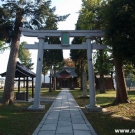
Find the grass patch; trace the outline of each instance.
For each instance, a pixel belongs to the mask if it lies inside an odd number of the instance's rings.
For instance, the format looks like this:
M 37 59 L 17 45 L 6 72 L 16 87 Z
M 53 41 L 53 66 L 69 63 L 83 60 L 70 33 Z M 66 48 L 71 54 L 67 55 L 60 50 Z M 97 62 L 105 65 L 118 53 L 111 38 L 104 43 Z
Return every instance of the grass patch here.
M 0 102 L 0 135 L 31 135 L 34 131 L 42 119 L 45 114 L 48 110 L 50 108 L 51 104 L 46 102 L 41 102 L 42 105 L 45 105 L 45 110 L 43 111 L 28 111 L 27 108 L 34 103 L 17 103 L 14 105 L 5 105 L 3 106 Z M 51 98 L 52 96 L 55 97 L 58 95 L 60 91 L 51 92 L 47 92 L 50 90 L 46 89 L 41 89 L 41 93 L 42 97 L 46 97 L 46 96 Z M 23 90 L 22 88 L 21 91 Z
M 105 112 L 100 113 L 98 112 L 91 112 L 89 113 L 83 110 L 88 120 L 91 124 L 95 130 L 98 135 L 114 135 L 115 133 L 115 129 L 134 129 L 135 127 L 135 102 L 131 103 L 120 104 L 113 107 L 111 103 L 114 101 L 116 95 L 115 92 L 116 91 L 108 91 L 104 94 L 99 94 L 99 91 L 96 91 L 96 100 L 97 104 L 108 110 Z M 84 107 L 84 106 L 89 104 L 90 102 L 90 100 L 88 99 L 84 99 L 78 98 L 82 95 L 82 91 L 81 91 L 77 89 L 73 91 L 71 91 L 71 92 L 77 102 L 80 107 Z M 135 101 L 135 91 L 128 91 L 129 99 Z M 127 135 L 129 134 L 127 133 L 126 133 Z
M 46 109 L 43 111 L 36 111 L 34 112 L 26 110 L 28 109 L 26 108 L 32 104 L 26 103 L 17 103 L 17 104 L 13 106 L 9 105 L 5 106 L 0 105 L 0 135 L 31 135 L 38 125 L 44 115 L 49 108 L 50 106 L 49 104 L 45 104 Z
M 58 96 L 58 93 L 62 90 L 56 90 L 52 92 L 51 91 L 50 93 L 48 88 L 42 88 L 41 91 L 41 97 L 56 97 L 57 94 Z
M 43 97 L 50 97 L 48 96 L 53 97 L 57 97 L 55 96 L 59 94 L 58 93 L 62 90 L 56 90 L 52 92 L 51 91 L 50 93 L 48 88 L 41 88 L 40 96 Z M 29 88 L 28 93 L 29 91 L 28 97 L 31 98 L 32 96 L 32 88 Z M 1 89 L 0 90 L 0 99 L 2 99 L 3 91 L 5 90 Z M 20 90 L 21 92 L 25 92 L 26 90 L 26 88 L 21 88 Z M 18 92 L 18 89 L 14 89 L 14 93 L 16 97 L 16 92 Z

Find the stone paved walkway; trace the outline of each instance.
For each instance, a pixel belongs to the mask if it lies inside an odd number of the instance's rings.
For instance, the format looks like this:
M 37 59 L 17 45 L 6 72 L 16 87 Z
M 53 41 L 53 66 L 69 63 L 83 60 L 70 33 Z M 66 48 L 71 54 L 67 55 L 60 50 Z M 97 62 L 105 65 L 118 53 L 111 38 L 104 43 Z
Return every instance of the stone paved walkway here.
M 45 115 L 40 123 L 32 135 L 97 135 L 94 130 L 90 123 L 88 121 L 71 94 L 68 89 L 63 89 L 65 90 L 62 90 L 48 111 Z

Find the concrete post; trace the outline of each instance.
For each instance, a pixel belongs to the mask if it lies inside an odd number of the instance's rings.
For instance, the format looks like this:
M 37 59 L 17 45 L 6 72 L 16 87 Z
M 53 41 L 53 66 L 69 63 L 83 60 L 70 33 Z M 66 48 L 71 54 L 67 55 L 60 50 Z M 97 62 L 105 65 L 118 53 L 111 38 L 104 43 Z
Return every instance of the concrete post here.
M 93 70 L 92 55 L 92 51 L 91 38 L 93 37 L 86 37 L 87 45 L 88 45 L 87 54 L 88 68 L 89 83 L 90 93 L 90 105 L 91 107 L 95 107 L 95 95 L 94 80 L 94 74 Z
M 92 61 L 92 48 L 93 50 L 92 46 L 91 41 L 92 36 L 88 36 L 86 37 L 87 47 L 88 45 L 87 51 L 87 55 L 88 67 L 88 71 L 89 83 L 89 87 L 90 91 L 89 89 L 90 99 L 90 104 L 85 106 L 87 107 L 86 108 L 90 111 L 102 111 L 102 108 L 100 107 L 96 107 L 95 102 L 96 102 L 95 99 L 96 99 L 95 96 L 95 88 L 94 83 L 95 85 L 94 78 L 93 64 Z
M 41 110 L 45 108 L 45 106 L 41 106 L 40 103 L 40 97 L 41 83 L 41 79 L 42 69 L 43 55 L 44 40 L 45 39 L 41 37 L 41 39 L 39 36 L 38 54 L 37 61 L 36 77 L 36 83 L 35 90 L 34 101 L 34 105 L 31 106 L 27 109 L 32 110 Z

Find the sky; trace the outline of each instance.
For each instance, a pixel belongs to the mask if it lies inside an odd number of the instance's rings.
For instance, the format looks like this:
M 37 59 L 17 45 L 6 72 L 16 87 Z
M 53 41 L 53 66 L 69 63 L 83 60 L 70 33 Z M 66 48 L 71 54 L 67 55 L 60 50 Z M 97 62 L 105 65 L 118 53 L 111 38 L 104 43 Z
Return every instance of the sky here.
M 77 21 L 78 17 L 78 12 L 81 8 L 81 2 L 82 4 L 81 0 L 52 0 L 52 7 L 56 6 L 56 10 L 55 14 L 62 16 L 63 15 L 70 14 L 70 16 L 65 20 L 67 21 L 59 22 L 58 25 L 58 30 L 75 30 L 75 25 Z M 0 73 L 2 73 L 6 71 L 8 59 L 9 57 L 9 52 L 11 51 L 7 50 L 4 53 L 0 54 L 0 60 L 1 64 L 0 69 Z M 33 71 L 36 72 L 37 58 L 37 51 L 35 50 L 30 50 L 32 61 L 34 63 L 34 67 Z M 34 42 L 38 42 L 38 39 L 36 38 L 23 37 L 25 36 L 21 37 L 21 42 L 24 41 L 25 41 L 30 44 L 33 44 Z M 70 57 L 69 54 L 69 50 L 63 50 L 63 54 L 64 58 L 68 58 Z

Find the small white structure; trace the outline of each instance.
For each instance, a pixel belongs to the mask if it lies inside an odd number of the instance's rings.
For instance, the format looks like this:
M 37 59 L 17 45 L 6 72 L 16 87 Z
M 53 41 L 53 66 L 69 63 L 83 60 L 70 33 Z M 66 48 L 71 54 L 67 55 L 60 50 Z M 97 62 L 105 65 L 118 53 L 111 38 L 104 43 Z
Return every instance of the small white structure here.
M 90 104 L 85 106 L 87 107 L 86 108 L 91 111 L 102 111 L 102 108 L 95 105 L 95 96 L 94 79 L 94 75 L 92 59 L 92 50 L 95 49 L 104 49 L 107 47 L 104 45 L 98 45 L 95 43 L 92 44 L 91 42 L 94 36 L 95 37 L 104 37 L 104 32 L 101 30 L 31 30 L 23 28 L 20 28 L 24 36 L 33 37 L 38 37 L 39 41 L 39 43 L 32 44 L 26 45 L 25 46 L 26 49 L 38 49 L 37 67 L 36 74 L 36 80 L 34 104 L 27 109 L 35 110 L 39 110 L 44 109 L 44 106 L 41 106 L 40 103 L 40 98 L 41 80 L 42 65 L 43 59 L 43 50 L 46 49 L 86 49 L 87 51 L 88 70 L 89 84 L 90 88 Z M 86 38 L 86 42 L 82 44 L 74 44 L 70 45 L 69 42 L 69 37 L 84 37 Z M 44 40 L 46 36 L 49 37 L 61 37 L 61 44 L 49 44 L 46 42 L 44 42 Z
M 5 78 L 0 78 L 0 89 L 3 88 L 4 88 Z

